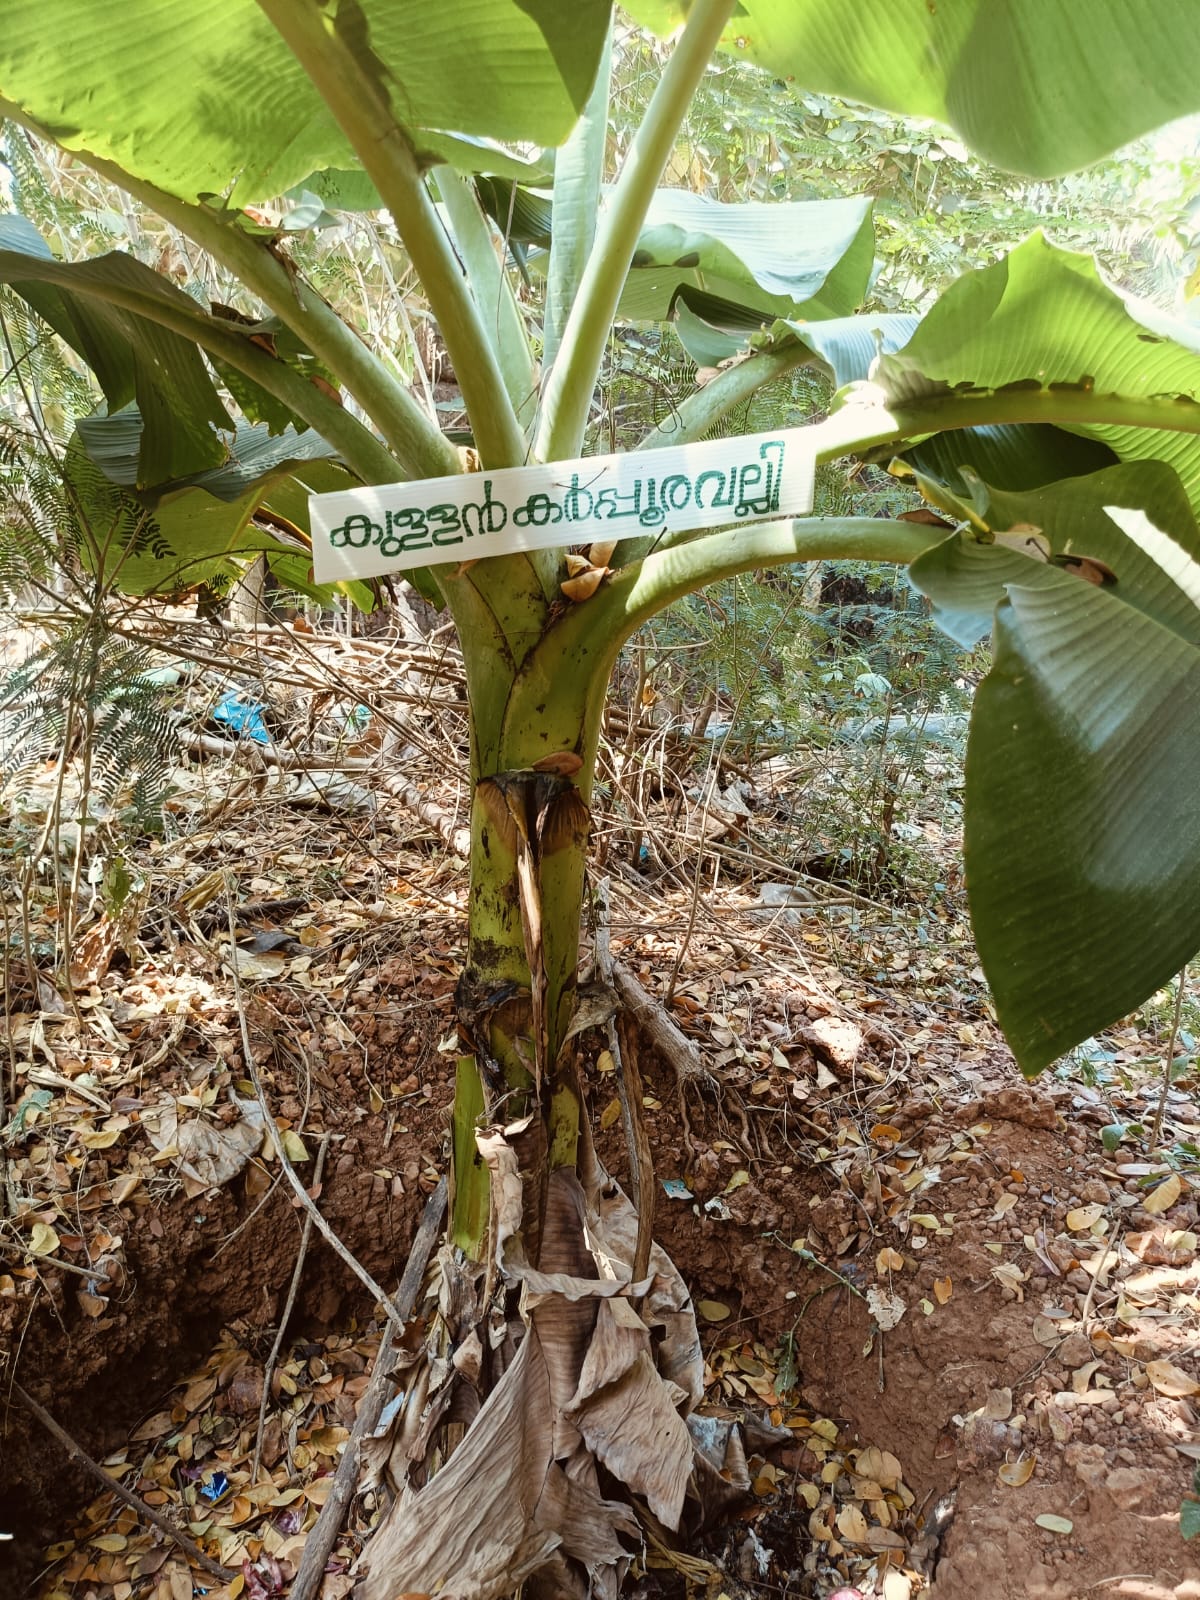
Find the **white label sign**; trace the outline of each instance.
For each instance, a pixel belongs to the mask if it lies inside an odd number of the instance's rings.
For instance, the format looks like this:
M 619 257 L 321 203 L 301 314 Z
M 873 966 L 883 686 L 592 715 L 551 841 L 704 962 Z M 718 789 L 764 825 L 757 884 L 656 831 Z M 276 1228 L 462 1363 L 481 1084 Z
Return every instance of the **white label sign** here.
M 653 450 L 408 482 L 309 497 L 315 581 L 322 582 L 377 576 L 404 569 L 528 550 L 718 527 L 733 523 L 809 513 L 814 498 L 815 458 L 807 429 L 790 429 Z

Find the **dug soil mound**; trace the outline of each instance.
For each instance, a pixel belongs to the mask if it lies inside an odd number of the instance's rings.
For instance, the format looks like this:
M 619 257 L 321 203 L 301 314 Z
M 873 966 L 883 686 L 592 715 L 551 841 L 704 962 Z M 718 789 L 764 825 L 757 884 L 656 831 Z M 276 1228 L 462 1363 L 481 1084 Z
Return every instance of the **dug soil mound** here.
M 796 844 L 751 834 L 746 817 L 794 819 L 791 767 L 768 759 L 739 778 L 740 809 L 669 810 L 663 761 L 643 813 L 595 826 L 595 857 L 612 877 L 612 951 L 643 1008 L 628 1037 L 639 1054 L 658 1237 L 685 1275 L 702 1330 L 710 1427 L 750 1417 L 724 1524 L 672 1543 L 650 1529 L 627 1582 L 630 1594 L 971 1599 L 1200 1598 L 1200 1509 L 1192 1489 L 1200 1453 L 1200 1119 L 1193 1077 L 1161 1088 L 1165 1032 L 1150 1014 L 1112 1032 L 1072 1069 L 1025 1088 L 991 1019 L 964 916 L 952 820 L 933 773 L 908 832 L 933 857 L 928 894 L 883 897 L 787 868 Z M 198 765 L 176 773 L 170 834 L 145 843 L 130 870 L 141 887 L 119 925 L 99 907 L 76 927 L 66 986 L 57 967 L 59 891 L 33 873 L 8 911 L 25 956 L 8 967 L 0 1178 L 0 1597 L 66 1600 L 284 1600 L 370 1382 L 382 1332 L 360 1271 L 393 1291 L 427 1197 L 446 1168 L 455 1063 L 454 988 L 463 957 L 466 868 L 454 855 L 464 796 L 426 766 L 426 791 L 359 756 L 340 800 L 273 779 L 207 740 Z M 602 1034 L 583 1035 L 580 1059 L 601 1157 L 619 1181 L 630 1181 L 615 1063 Z M 344 1600 L 379 1506 L 370 1494 L 356 1497 L 329 1557 L 321 1600 Z M 312 1227 L 281 1170 L 280 1148 L 358 1272 Z M 75 1446 L 141 1503 L 123 1505 L 80 1465 Z M 147 1509 L 233 1578 L 219 1579 L 146 1518 Z
M 1119 1120 L 1109 1095 L 1069 1079 L 1033 1091 L 1020 1086 L 989 1023 L 931 1023 L 932 1008 L 897 997 L 892 1006 L 809 963 L 803 983 L 783 964 L 729 956 L 740 908 L 731 902 L 716 934 L 698 937 L 672 1010 L 714 1064 L 710 1087 L 685 1083 L 646 1047 L 642 1061 L 658 1198 L 655 1230 L 691 1286 L 703 1331 L 711 1407 L 766 1415 L 793 1437 L 758 1460 L 745 1506 L 689 1553 L 730 1591 L 824 1596 L 847 1584 L 865 1593 L 1075 1600 L 1098 1592 L 1154 1599 L 1200 1595 L 1196 1547 L 1180 1538 L 1180 1510 L 1199 1452 L 1197 1199 L 1188 1178 L 1101 1133 Z M 170 1092 L 181 1115 L 246 1102 L 236 1019 L 214 999 L 202 1023 L 121 1101 L 130 1127 L 87 1153 L 87 1184 L 65 1171 L 78 1205 L 68 1219 L 50 1186 L 40 1220 L 57 1238 L 0 1300 L 12 1377 L 88 1452 L 236 1568 L 272 1574 L 242 1592 L 283 1595 L 379 1339 L 356 1277 L 317 1237 L 311 1244 L 289 1325 L 292 1342 L 274 1372 L 258 1481 L 249 1478 L 266 1361 L 296 1261 L 302 1217 L 261 1152 L 219 1186 L 188 1178 L 184 1161 L 137 1138 L 138 1110 Z M 272 1107 L 308 1161 L 324 1145 L 319 1207 L 350 1251 L 384 1285 L 394 1285 L 425 1198 L 445 1160 L 454 1057 L 449 1051 L 456 921 L 427 911 L 357 985 L 292 992 L 281 974 L 246 985 L 250 1037 Z M 12 1392 L 7 1403 L 0 1486 L 6 1594 L 89 1600 L 175 1600 L 188 1564 L 82 1474 Z M 618 1179 L 627 1173 L 610 1058 L 590 1057 L 592 1106 L 605 1160 Z M 73 1106 L 68 1080 L 19 1149 L 55 1177 L 60 1115 L 95 1128 L 86 1104 Z M 618 939 L 620 958 L 654 992 L 668 929 Z M 349 1519 L 327 1592 L 368 1533 L 366 1511 Z M 658 1593 L 686 1582 L 662 1556 L 631 1582 Z M 1181 1088 L 1169 1106 L 1178 1139 L 1194 1135 L 1195 1107 Z M 86 1265 L 107 1256 L 119 1263 L 107 1279 Z M 1126 1089 L 1125 1122 L 1143 1115 Z

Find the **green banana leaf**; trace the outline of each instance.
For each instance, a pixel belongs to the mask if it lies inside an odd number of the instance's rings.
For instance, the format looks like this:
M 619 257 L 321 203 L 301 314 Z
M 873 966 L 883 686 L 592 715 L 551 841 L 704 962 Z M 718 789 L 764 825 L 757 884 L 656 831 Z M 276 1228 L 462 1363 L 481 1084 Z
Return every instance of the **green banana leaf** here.
M 248 490 L 298 466 L 317 459 L 335 460 L 337 454 L 323 437 L 311 429 L 298 430 L 291 428 L 275 436 L 263 425 L 238 424 L 232 432 L 225 458 L 218 466 L 160 482 L 147 491 L 137 482 L 143 420 L 135 406 L 119 413 L 81 418 L 75 429 L 81 445 L 109 481 L 137 493 L 142 503 L 152 507 L 165 495 L 190 487 L 201 488 L 212 497 L 231 503 L 241 498 Z M 339 465 L 338 470 L 343 487 L 352 487 L 355 480 Z
M 131 255 L 115 252 L 71 263 L 57 260 L 32 224 L 19 215 L 0 216 L 0 282 L 8 283 L 94 372 L 111 414 L 137 404 L 139 453 L 133 486 L 144 490 L 226 462 L 235 426 L 201 351 L 191 339 L 156 320 L 166 307 L 180 326 L 201 332 L 215 320 L 197 301 Z M 274 432 L 294 430 L 292 413 L 255 382 L 221 362 L 214 363 L 227 388 L 250 421 L 265 421 Z M 321 368 L 296 340 L 274 323 L 223 322 L 248 338 L 271 338 L 280 357 L 306 376 L 321 375 Z
M 871 371 L 869 394 L 903 415 L 914 436 L 942 434 L 930 470 L 949 483 L 957 466 L 973 466 L 983 475 L 989 465 L 965 430 L 969 427 L 972 404 L 1008 397 L 1031 417 L 1039 415 L 1100 446 L 1120 461 L 1160 459 L 1177 471 L 1194 511 L 1200 504 L 1200 328 L 1172 320 L 1154 308 L 1120 295 L 1103 281 L 1090 257 L 1059 249 L 1037 233 L 996 264 L 963 276 L 940 297 L 902 348 L 880 356 Z M 1001 440 L 1010 460 L 1005 482 L 1013 486 L 1020 435 Z M 1092 410 L 1098 416 L 1128 416 L 1131 422 L 1084 421 Z M 845 402 L 864 398 L 852 385 L 840 398 Z M 1067 471 L 1078 472 L 1082 459 L 1076 455 Z
M 215 321 L 201 305 L 134 257 L 117 252 L 72 263 L 57 261 L 33 225 L 19 215 L 0 216 L 0 275 L 95 373 L 109 411 L 80 421 L 77 445 L 113 483 L 134 493 L 139 527 L 149 506 L 170 525 L 156 546 L 122 556 L 118 584 L 133 583 L 132 593 L 162 592 L 165 572 L 185 566 L 200 577 L 177 577 L 185 586 L 212 578 L 204 563 L 228 558 L 230 550 L 267 549 L 273 563 L 287 566 L 289 587 L 309 591 L 307 552 L 301 563 L 276 542 L 248 527 L 251 514 L 265 505 L 264 490 L 301 463 L 332 457 L 330 446 L 312 430 L 297 428 L 290 412 L 255 382 L 221 362 L 212 363 L 249 422 L 236 425 L 194 340 L 154 320 L 165 305 L 181 326 L 201 332 Z M 288 330 L 273 321 L 247 324 L 223 322 L 248 338 L 269 338 L 277 357 L 311 378 L 322 370 Z M 187 515 L 159 514 L 167 499 L 191 485 L 204 493 Z M 427 599 L 441 599 L 436 581 L 424 570 L 411 578 Z M 328 462 L 335 488 L 352 482 L 345 469 Z M 354 585 L 355 603 L 373 604 L 370 586 Z M 218 511 L 222 500 L 240 507 L 236 516 Z M 188 551 L 183 541 L 189 529 L 195 532 L 197 547 Z M 117 569 L 101 564 L 96 570 L 118 582 Z
M 76 433 L 66 453 L 64 468 L 81 521 L 79 553 L 83 566 L 106 584 L 131 595 L 173 595 L 206 584 L 232 582 L 259 554 L 286 587 L 328 603 L 335 591 L 347 594 L 360 609 L 370 610 L 374 603 L 373 589 L 366 582 L 319 586 L 312 581 L 307 508 L 307 495 L 353 487 L 355 480 L 326 454 L 283 459 L 279 441 L 267 438 L 265 429 L 243 429 L 246 455 L 275 456 L 275 464 L 253 477 L 243 472 L 240 492 L 236 492 L 236 467 L 209 475 L 209 485 L 172 486 L 162 491 L 152 509 L 104 469 L 117 463 L 116 450 L 85 423 Z M 138 419 L 125 412 L 118 417 L 91 419 L 92 423 L 129 423 Z
M 967 646 L 994 626 L 994 667 L 977 695 L 968 747 L 965 852 L 973 926 L 1002 1025 L 1024 1071 L 1030 1074 L 1143 1001 L 1200 948 L 1200 728 L 1194 728 L 1200 645 L 1200 335 L 1110 289 L 1088 259 L 1056 249 L 1036 235 L 1000 263 L 962 278 L 945 293 L 902 346 L 879 354 L 866 385 L 851 383 L 840 400 L 891 408 L 918 439 L 907 455 L 926 494 L 967 526 L 914 562 L 911 579 L 933 600 L 941 625 Z M 1058 413 L 1058 425 L 966 427 L 976 404 L 994 405 L 1009 395 L 1030 415 Z M 838 326 L 819 324 L 804 336 L 840 338 Z
M 371 610 L 375 602 L 374 585 L 355 582 L 324 586 L 312 584 L 308 495 L 356 487 L 358 480 L 342 465 L 329 443 L 314 430 L 289 428 L 276 436 L 263 424 L 237 424 L 225 460 L 218 466 L 141 490 L 137 481 L 142 419 L 133 405 L 119 413 L 81 418 L 76 426 L 71 458 L 78 464 L 81 456 L 101 473 L 118 497 L 113 503 L 119 536 L 107 536 L 106 553 L 85 558 L 89 568 L 121 591 L 138 594 L 163 593 L 233 575 L 249 556 L 265 551 L 270 568 L 287 587 L 326 602 L 334 592 L 347 595 L 360 610 Z M 408 581 L 431 603 L 442 604 L 441 588 L 428 568 L 407 572 Z
M 714 368 L 750 347 L 752 335 L 761 332 L 762 321 L 749 309 L 699 291 L 679 288 L 670 310 L 670 319 L 678 339 L 697 368 Z
M 1142 134 L 1200 107 L 1200 32 L 1191 0 L 826 0 L 739 0 L 721 41 L 728 53 L 758 63 L 795 90 L 828 93 L 898 113 L 925 116 L 951 126 L 976 153 L 1009 170 L 1046 178 L 1082 167 Z M 686 19 L 688 0 L 623 0 L 626 11 L 661 34 L 671 33 Z
M 966 865 L 973 927 L 1001 1024 L 1024 1072 L 1031 1077 L 1069 1048 L 1126 1014 L 1179 971 L 1200 947 L 1200 531 L 1177 475 L 1163 464 L 1139 461 L 1021 495 L 995 492 L 976 484 L 976 527 L 957 533 L 914 562 L 911 578 L 935 603 L 939 619 L 959 638 L 970 642 L 994 615 L 994 666 L 977 693 L 968 743 L 966 797 Z
M 326 169 L 355 169 L 359 164 L 333 118 L 256 0 L 208 0 L 193 6 L 174 0 L 128 0 L 111 7 L 88 0 L 8 0 L 0 33 L 0 95 L 35 119 L 66 147 L 92 152 L 186 200 L 219 194 L 235 207 L 281 194 Z M 322 9 L 326 27 L 342 32 L 390 101 L 398 123 L 428 160 L 463 165 L 493 169 L 496 157 L 473 139 L 554 145 L 566 138 L 591 88 L 608 26 L 609 0 L 458 0 L 434 6 L 423 0 L 344 0 Z
M 722 331 L 737 330 L 734 340 L 722 353 L 731 354 L 744 343 L 747 335 L 801 310 L 810 318 L 841 316 L 853 311 L 864 298 L 873 265 L 874 239 L 870 197 L 821 201 L 726 204 L 685 190 L 664 188 L 656 191 L 640 235 L 618 308 L 618 318 L 632 323 L 663 322 L 675 317 L 681 305 Z M 480 199 L 510 243 L 546 249 L 551 237 L 552 205 L 547 194 L 485 178 L 476 182 Z M 544 268 L 545 255 L 531 257 L 531 268 Z
M 997 607 L 1004 602 L 1010 584 L 1033 587 L 1057 584 L 1057 573 L 1072 563 L 1100 564 L 1107 572 L 1104 586 L 1127 606 L 1200 643 L 1200 616 L 1196 602 L 1164 566 L 1161 550 L 1141 548 L 1107 513 L 1108 506 L 1148 508 L 1188 558 L 1200 561 L 1195 518 L 1176 474 L 1162 462 L 1142 462 L 1111 466 L 1087 476 L 1069 478 L 1026 492 L 1005 492 L 972 477 L 972 505 L 963 507 L 972 529 L 934 546 L 909 567 L 911 581 L 932 600 L 938 624 L 964 646 L 971 649 L 992 625 Z
M 825 201 L 727 204 L 682 190 L 659 189 L 648 214 L 619 303 L 618 317 L 631 322 L 666 321 L 680 296 L 687 302 L 698 292 L 758 317 L 759 326 L 804 310 L 809 317 L 848 315 L 865 296 L 873 264 L 874 236 L 869 197 Z
M 552 182 L 553 167 L 543 160 L 528 160 L 507 150 L 493 140 L 440 135 L 439 140 L 439 159 L 463 172 L 480 174 L 477 181 L 485 208 L 498 215 L 484 196 L 515 191 L 519 196 L 531 193 L 530 187 Z M 314 172 L 288 192 L 288 198 L 299 201 L 309 194 L 332 212 L 363 212 L 382 209 L 382 199 L 368 175 L 359 169 L 327 169 Z M 329 225 L 303 219 L 298 223 L 293 212 L 285 224 L 291 232 L 299 226 Z
M 779 319 L 759 336 L 750 339 L 749 346 L 760 350 L 781 351 L 798 342 L 810 350 L 816 360 L 828 370 L 838 389 L 867 379 L 875 362 L 883 355 L 905 347 L 913 337 L 920 323 L 917 314 L 891 313 L 840 317 L 823 320 Z
M 221 431 L 232 432 L 234 425 L 194 342 L 127 307 L 129 302 L 151 305 L 165 301 L 189 319 L 206 317 L 195 301 L 151 269 L 131 257 L 116 252 L 72 265 L 57 261 L 33 225 L 19 215 L 0 216 L 0 275 L 95 373 L 111 411 L 136 400 L 145 424 L 139 480 L 149 484 L 220 463 L 227 454 Z M 113 304 L 113 294 L 126 298 L 126 304 Z
M 969 496 L 969 481 L 974 474 L 999 489 L 1020 490 L 1036 488 L 1058 480 L 1097 472 L 1117 462 L 1117 454 L 1100 440 L 1069 432 L 1052 424 L 1000 424 L 939 434 L 904 451 L 900 459 L 916 470 L 926 496 L 951 511 L 957 501 Z
M 1027 489 L 1059 479 L 1094 472 L 1117 461 L 1117 454 L 1101 440 L 1070 433 L 1052 424 L 1003 424 L 936 433 L 899 453 L 896 461 L 916 470 L 925 494 L 947 510 L 961 512 L 958 502 L 969 495 L 964 476 L 973 473 L 1002 489 Z M 911 345 L 921 318 L 909 313 L 867 314 L 821 320 L 778 319 L 770 328 L 750 332 L 714 300 L 705 303 L 702 314 L 681 297 L 675 306 L 673 320 L 677 334 L 698 366 L 713 366 L 745 350 L 780 352 L 799 343 L 828 371 L 838 389 L 873 378 L 877 360 Z

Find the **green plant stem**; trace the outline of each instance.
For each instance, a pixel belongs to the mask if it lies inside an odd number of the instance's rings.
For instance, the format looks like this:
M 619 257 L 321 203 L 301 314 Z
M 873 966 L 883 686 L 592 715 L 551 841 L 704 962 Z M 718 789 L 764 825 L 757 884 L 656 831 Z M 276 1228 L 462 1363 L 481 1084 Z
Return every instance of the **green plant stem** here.
M 659 424 L 647 433 L 636 448 L 640 451 L 690 443 L 700 439 L 735 406 L 748 400 L 762 388 L 799 367 L 812 364 L 816 359 L 809 349 L 798 343 L 778 351 L 753 353 L 733 366 L 723 369 L 706 384 L 689 395 Z
M 542 365 L 547 374 L 555 363 L 569 315 L 578 294 L 595 238 L 606 147 L 611 80 L 612 23 L 611 19 L 596 80 L 583 112 L 555 161 L 551 241 L 547 276 Z
M 119 187 L 170 223 L 230 272 L 303 341 L 309 350 L 350 392 L 379 431 L 403 473 L 413 477 L 448 475 L 462 469 L 453 445 L 434 427 L 406 388 L 366 346 L 330 305 L 262 239 L 246 233 L 236 222 L 209 207 L 184 201 L 129 173 L 116 164 L 83 150 L 71 152 L 101 177 Z M 0 115 L 19 124 L 36 137 L 52 144 L 54 138 L 18 107 L 0 99 Z
M 451 166 L 441 165 L 434 170 L 439 196 L 449 219 L 455 243 L 466 268 L 468 280 L 518 419 L 531 416 L 536 398 L 536 374 L 525 325 L 510 282 L 496 251 L 490 224 L 472 188 Z
M 782 351 L 756 354 L 721 372 L 707 384 L 690 395 L 660 424 L 648 432 L 636 448 L 640 451 L 690 443 L 700 439 L 735 406 L 748 400 L 763 387 L 801 366 L 809 364 L 815 359 L 803 345 L 796 344 Z M 642 536 L 620 542 L 612 563 L 619 568 L 639 558 L 655 546 L 655 539 Z
M 624 168 L 610 196 L 565 329 L 555 366 L 545 380 L 542 412 L 534 449 L 535 458 L 544 461 L 568 459 L 580 453 L 591 401 L 619 298 L 651 200 L 674 146 L 681 123 L 733 9 L 735 0 L 693 0 L 685 25 L 633 141 Z
M 1176 996 L 1173 1012 L 1171 1030 L 1165 1054 L 1163 1084 L 1157 1107 L 1148 1145 L 1150 1151 L 1156 1150 L 1160 1143 L 1167 1101 L 1172 1081 L 1172 1067 L 1175 1055 L 1175 1049 L 1180 1029 L 1186 985 L 1187 969 L 1186 964 L 1178 975 Z
M 1200 406 L 1184 405 L 1172 396 L 1099 395 L 1081 388 L 950 393 L 889 405 L 884 392 L 867 383 L 846 390 L 847 400 L 814 428 L 819 460 L 902 440 L 910 442 L 943 431 L 1009 423 L 1051 423 L 1063 426 L 1127 426 L 1200 434 Z M 810 351 L 800 346 L 754 356 L 727 370 L 685 400 L 670 418 L 646 435 L 637 448 L 642 450 L 693 442 L 703 436 L 730 409 L 787 372 L 817 361 Z
M 1101 395 L 1075 388 L 942 394 L 889 407 L 883 391 L 867 383 L 850 388 L 844 403 L 827 418 L 804 429 L 806 444 L 820 464 L 842 456 L 905 448 L 938 433 L 1009 423 L 1052 424 L 1067 427 L 1127 426 L 1200 435 L 1200 406 L 1181 404 L 1171 396 L 1136 397 L 1117 394 Z M 641 538 L 622 542 L 613 560 L 618 567 L 637 560 L 652 546 L 659 554 L 693 540 L 690 530 L 678 529 L 649 542 Z M 694 587 L 730 573 L 714 571 L 697 577 Z M 876 559 L 851 549 L 841 553 L 838 559 Z M 748 392 L 780 373 L 764 373 Z
M 769 566 L 802 561 L 855 560 L 907 565 L 944 535 L 943 530 L 883 518 L 832 518 L 814 517 L 727 528 L 649 555 L 619 572 L 589 601 L 576 608 L 579 613 L 597 607 L 588 625 L 611 663 L 625 640 L 650 618 L 676 600 L 712 581 Z
M 374 76 L 366 72 L 340 30 L 336 16 L 317 0 L 256 0 L 289 47 L 345 133 L 394 220 L 437 320 L 472 424 L 476 446 L 485 468 L 519 465 L 525 456 L 525 442 L 481 317 L 428 192 L 414 149 Z

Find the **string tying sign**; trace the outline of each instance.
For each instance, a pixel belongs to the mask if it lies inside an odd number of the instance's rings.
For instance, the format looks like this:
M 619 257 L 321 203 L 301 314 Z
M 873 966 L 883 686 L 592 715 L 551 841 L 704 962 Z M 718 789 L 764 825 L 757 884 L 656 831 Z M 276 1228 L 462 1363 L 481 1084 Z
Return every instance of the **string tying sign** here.
M 324 583 L 377 576 L 415 567 L 595 541 L 700 530 L 812 511 L 816 457 L 803 429 L 790 429 L 652 450 L 431 479 L 310 496 L 315 581 Z

